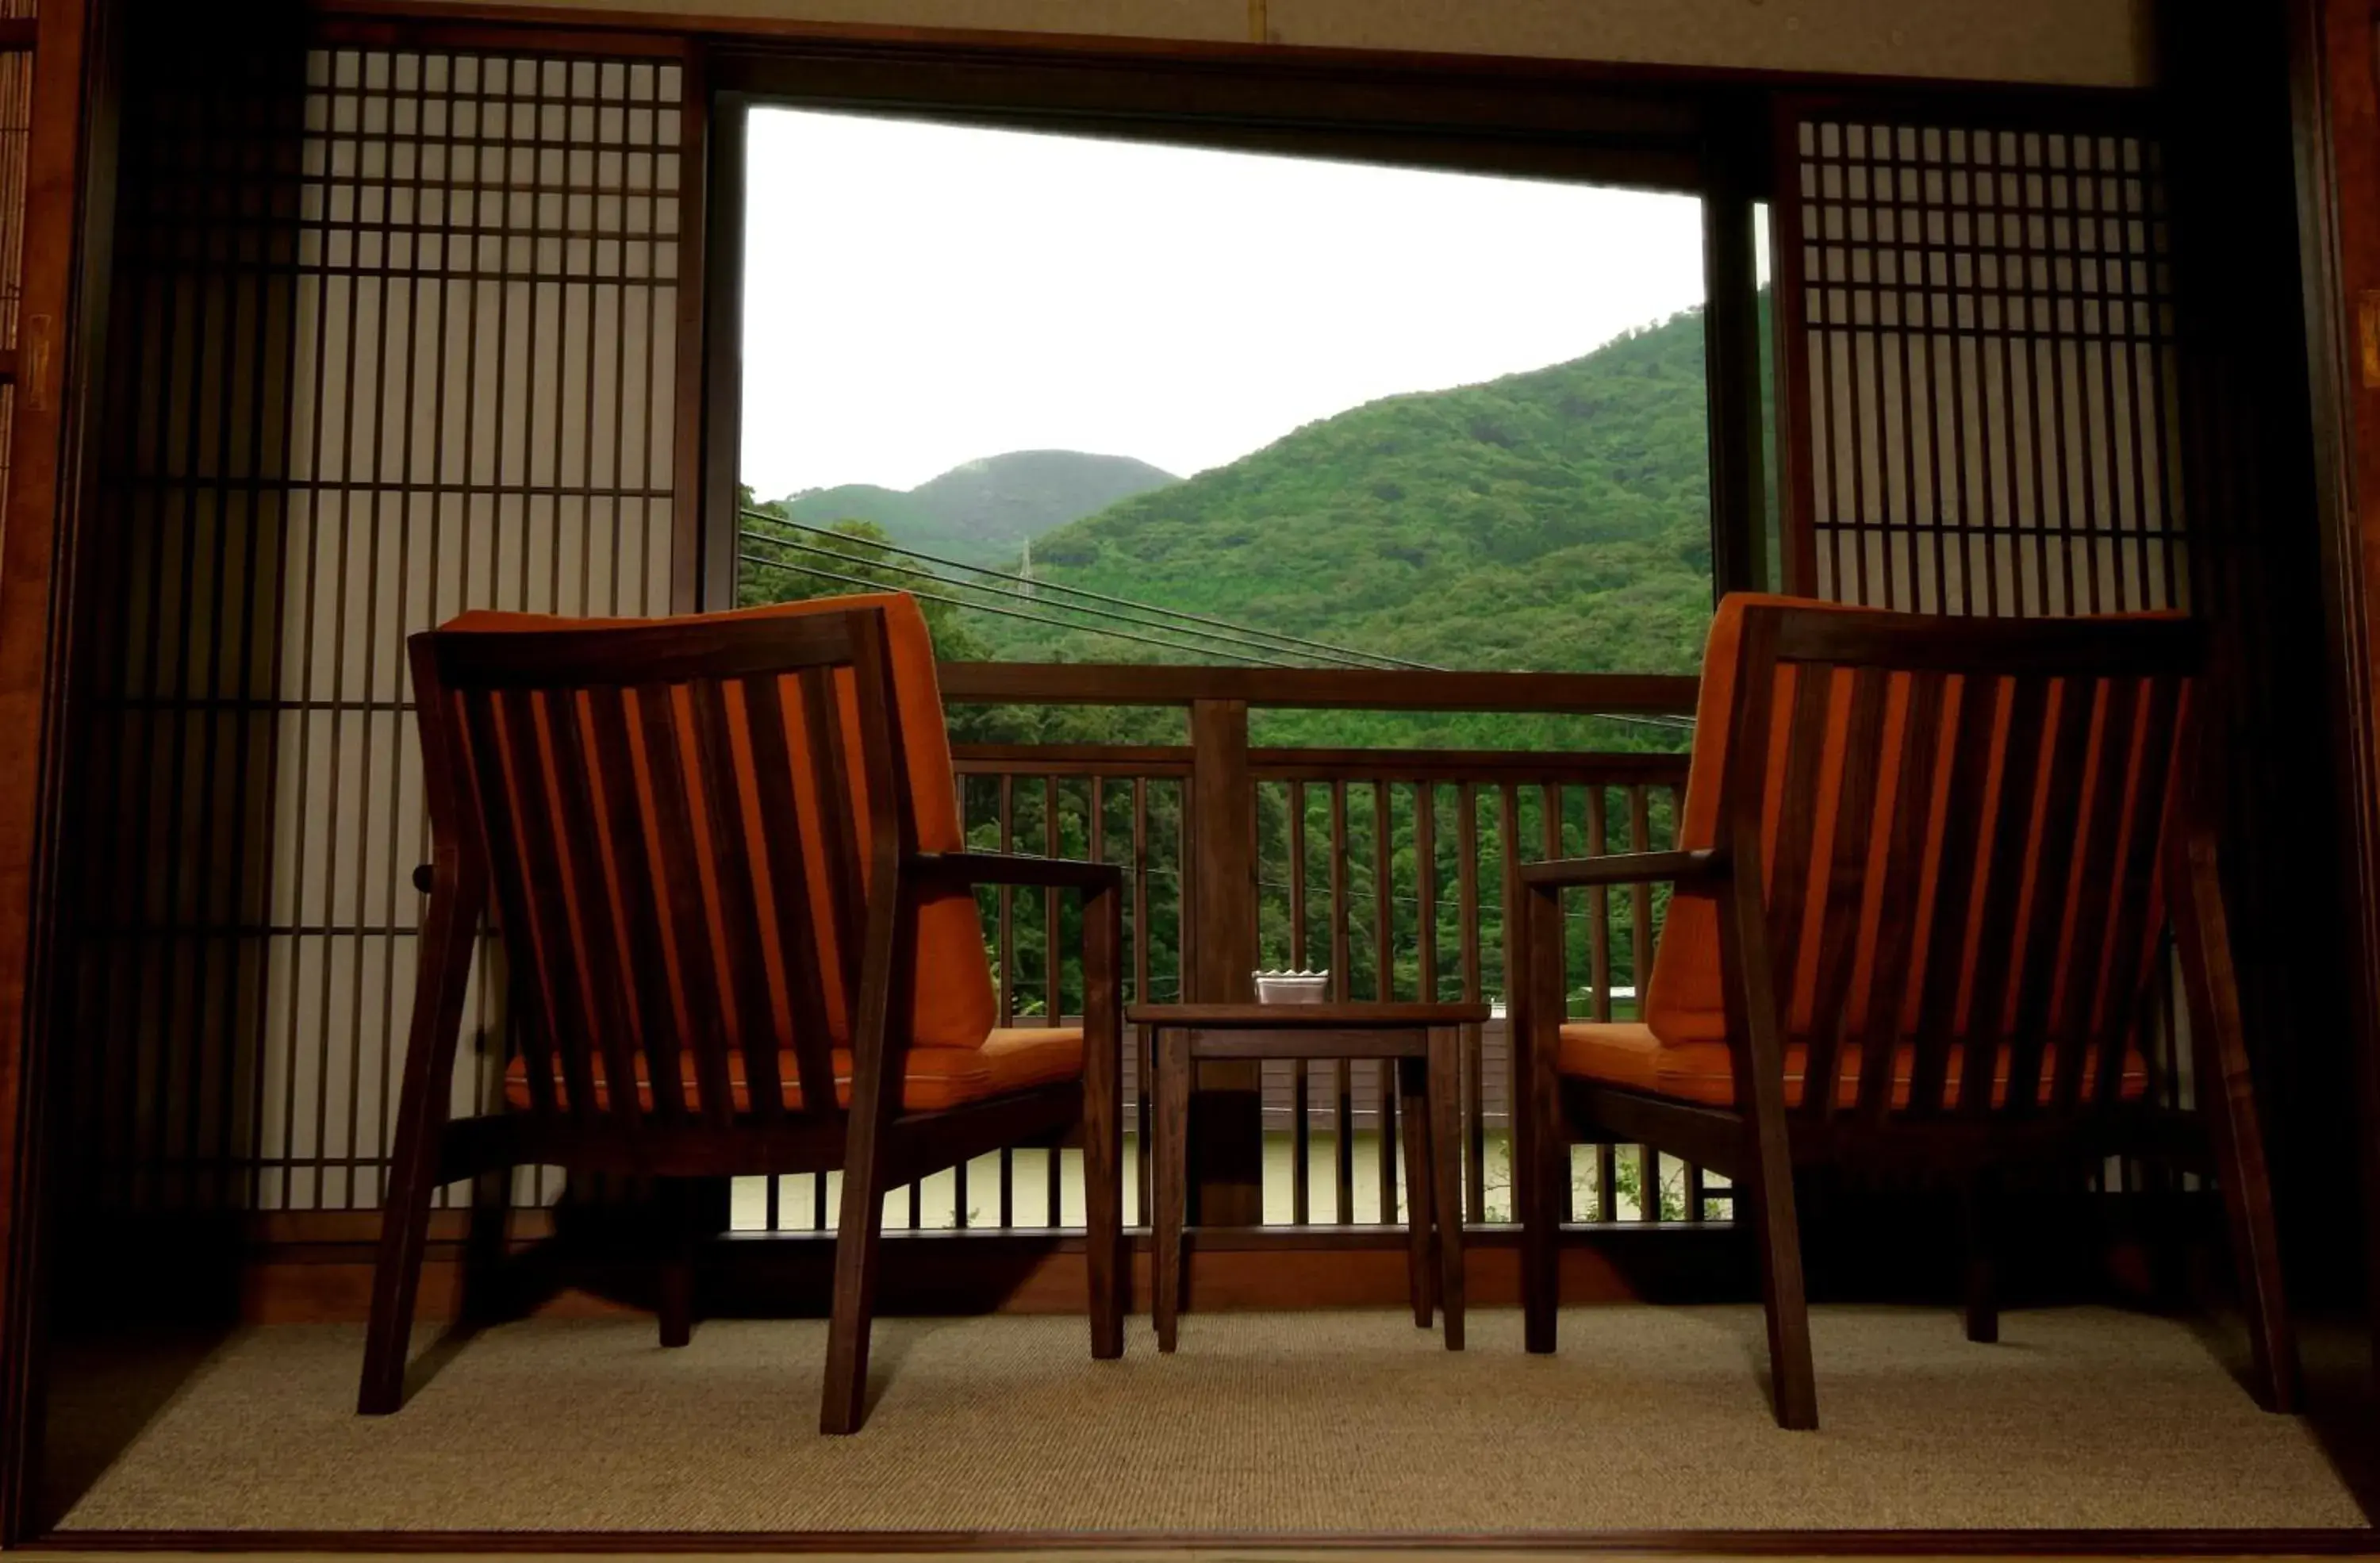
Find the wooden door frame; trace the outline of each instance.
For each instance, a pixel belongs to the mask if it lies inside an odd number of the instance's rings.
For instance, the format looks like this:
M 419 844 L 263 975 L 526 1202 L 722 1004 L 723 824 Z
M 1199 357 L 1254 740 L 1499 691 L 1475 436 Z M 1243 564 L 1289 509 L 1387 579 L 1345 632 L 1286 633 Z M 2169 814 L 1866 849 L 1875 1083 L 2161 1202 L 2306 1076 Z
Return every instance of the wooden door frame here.
M 5 523 L 0 521 L 0 754 L 18 757 L 0 769 L 0 1543 L 15 1544 L 30 1526 L 43 1377 L 39 1354 L 42 1234 L 42 1154 L 61 844 L 55 828 L 62 792 L 69 649 L 77 626 L 72 586 L 82 551 L 87 435 L 110 248 L 101 213 L 110 184 L 112 94 L 103 85 L 113 60 L 111 0 L 42 0 L 35 35 L 33 105 L 28 141 L 17 388 Z
M 2372 612 L 2380 597 L 2380 30 L 2367 0 L 2290 0 L 2289 47 L 2307 358 L 2334 705 L 2340 722 L 2337 779 L 2351 911 L 2350 990 L 2358 1049 L 2366 1302 L 2375 1363 L 2380 1361 L 2380 651 Z M 2359 188 L 2368 195 L 2359 202 L 2341 196 Z

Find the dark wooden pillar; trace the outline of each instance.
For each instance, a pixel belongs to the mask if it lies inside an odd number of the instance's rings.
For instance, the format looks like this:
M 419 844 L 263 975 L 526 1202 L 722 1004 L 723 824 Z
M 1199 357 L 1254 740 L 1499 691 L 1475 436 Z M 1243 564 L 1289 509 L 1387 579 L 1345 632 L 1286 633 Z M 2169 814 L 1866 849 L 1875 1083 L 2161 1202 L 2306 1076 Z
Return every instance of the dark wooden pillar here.
M 2351 1175 L 2335 1162 L 2331 1197 L 2313 1204 L 2334 1235 L 2348 1233 L 2346 1189 L 2361 1195 L 2360 1278 L 2364 1286 L 2375 1366 L 2380 1364 L 2380 631 L 2374 624 L 2374 598 L 2380 586 L 2380 29 L 2366 0 L 2291 0 L 2288 14 L 2301 286 L 2322 559 L 2332 715 L 2327 736 L 2340 804 L 2337 865 L 2343 882 L 2339 920 L 2349 1013 L 2331 1041 L 2348 1052 L 2359 1120 Z M 2270 1137 L 2285 1143 L 2299 1126 L 2275 1121 Z M 2294 1234 L 2284 1208 L 2283 1254 Z M 2342 1256 L 2349 1244 L 2334 1242 L 2325 1252 Z
M 18 288 L 15 329 L 4 338 L 14 392 L 7 439 L 11 463 L 0 493 L 0 1545 L 19 1546 L 52 1517 L 35 1511 L 45 1388 L 49 1239 L 43 1231 L 43 1128 L 51 1118 L 50 1015 L 63 881 L 56 827 L 68 782 L 63 768 L 71 584 L 76 558 L 84 551 L 80 442 L 104 298 L 90 297 L 104 277 L 106 226 L 86 196 L 109 189 L 99 97 L 115 56 L 103 42 L 112 9 L 103 0 L 44 0 L 38 18 L 0 20 L 0 50 L 16 56 L 31 90 L 21 177 L 18 255 L 0 258 L 0 270 Z
M 1716 109 L 1705 147 L 1706 381 L 1708 414 L 1714 587 L 1716 593 L 1767 590 L 1766 426 L 1755 205 L 1765 152 L 1764 120 L 1746 104 L 1731 103 Z
M 1244 701 L 1198 700 L 1191 707 L 1190 737 L 1194 757 L 1190 791 L 1191 887 L 1185 996 L 1192 1002 L 1239 1002 L 1253 999 L 1252 973 L 1257 961 L 1257 816 L 1248 763 L 1248 709 Z M 1263 1215 L 1260 1066 L 1253 1061 L 1200 1064 L 1192 1106 L 1192 1221 L 1212 1225 L 1259 1225 Z

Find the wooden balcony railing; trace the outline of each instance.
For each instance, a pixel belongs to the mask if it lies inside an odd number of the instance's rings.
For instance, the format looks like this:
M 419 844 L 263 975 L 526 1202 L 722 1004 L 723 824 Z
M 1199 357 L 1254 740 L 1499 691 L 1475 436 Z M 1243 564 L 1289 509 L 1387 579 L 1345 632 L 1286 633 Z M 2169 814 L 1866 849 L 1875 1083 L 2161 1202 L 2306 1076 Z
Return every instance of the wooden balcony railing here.
M 1658 849 L 1672 843 L 1695 680 L 1663 676 L 949 664 L 941 678 L 952 707 L 1106 706 L 1181 710 L 1184 742 L 1148 744 L 960 743 L 953 753 L 970 838 L 978 846 L 1116 863 L 1127 871 L 1128 997 L 1213 1000 L 1250 998 L 1255 969 L 1326 967 L 1343 998 L 1500 1000 L 1507 989 L 1503 929 L 1517 865 L 1548 856 Z M 1197 1221 L 1264 1230 L 1282 1242 L 1392 1242 L 1401 1209 L 1394 1100 L 1380 1066 L 1333 1062 L 1203 1065 L 1194 1133 Z M 1660 718 L 1646 751 L 1281 747 L 1251 745 L 1252 711 L 1314 709 Z M 1080 1223 L 1080 1181 L 1071 1155 L 1006 1152 L 897 1193 L 887 1218 L 894 1229 L 1045 1230 Z M 1070 908 L 1037 891 L 984 891 L 982 907 L 1002 1024 L 1041 1024 L 1079 1012 Z M 1652 961 L 1668 891 L 1582 891 L 1570 909 L 1572 1012 L 1597 1019 L 1630 1018 Z M 1630 1146 L 1583 1146 L 1574 1169 L 1572 1218 L 1592 1223 L 1704 1222 L 1725 1216 L 1727 1189 L 1695 1169 Z M 1510 1221 L 1509 1132 L 1512 1053 L 1501 1014 L 1464 1039 L 1464 1217 L 1488 1228 Z M 735 1222 L 746 1230 L 815 1230 L 830 1227 L 835 1180 L 803 1176 L 739 1188 Z M 1147 1038 L 1129 1038 L 1125 1079 L 1133 1150 L 1127 1208 L 1147 1221 Z

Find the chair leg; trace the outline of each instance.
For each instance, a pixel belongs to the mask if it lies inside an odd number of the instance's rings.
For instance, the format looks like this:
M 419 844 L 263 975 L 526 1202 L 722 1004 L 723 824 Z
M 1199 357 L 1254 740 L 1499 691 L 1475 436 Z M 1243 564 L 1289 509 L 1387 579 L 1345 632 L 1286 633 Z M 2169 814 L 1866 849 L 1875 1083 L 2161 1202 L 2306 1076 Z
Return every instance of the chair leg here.
M 2249 1334 L 2254 1380 L 2267 1411 L 2288 1414 L 2299 1409 L 2299 1362 L 2295 1331 L 2278 1258 L 2277 1229 L 2270 1182 L 2253 1099 L 2245 1087 L 2223 1081 L 2211 1091 L 2215 1099 L 2207 1108 L 2219 1185 L 2238 1278 L 2238 1290 Z M 2212 1081 L 2216 1048 L 2201 1045 L 2199 1081 Z
M 408 1038 L 390 1177 L 387 1183 L 363 1370 L 358 1401 L 360 1415 L 389 1414 L 400 1408 L 431 1200 L 439 1179 L 441 1150 L 460 1025 L 461 1009 L 482 901 L 480 889 L 457 871 L 452 855 L 443 852 L 419 939 L 414 1010 Z
M 1552 1353 L 1558 1346 L 1560 1225 L 1568 1146 L 1557 1109 L 1536 1102 L 1524 1107 L 1517 1125 L 1519 1140 L 1514 1156 L 1514 1189 L 1523 1228 L 1522 1279 L 1525 1349 L 1532 1353 Z
M 2249 1330 L 2255 1375 L 2268 1410 L 2284 1413 L 2296 1409 L 2300 1388 L 2297 1346 L 2280 1265 L 2272 1195 L 2225 915 L 2216 844 L 2211 833 L 2174 830 L 2168 842 L 2168 882 L 2179 892 L 2174 922 L 2191 1017 L 2195 1068 L 2194 1087 L 2207 1125 Z
M 1996 1343 L 1999 1338 L 1996 1266 L 1995 1193 L 1988 1173 L 1978 1172 L 1961 1190 L 1964 1254 L 1964 1323 L 1967 1340 L 1977 1343 Z
M 1427 1102 L 1430 1122 L 1430 1176 L 1436 1181 L 1435 1206 L 1440 1266 L 1439 1296 L 1447 1350 L 1459 1351 L 1464 1348 L 1465 1280 L 1463 1265 L 1462 1161 L 1463 1130 L 1460 1097 L 1461 1030 L 1442 1027 L 1430 1033 Z
M 506 1264 L 510 1232 L 511 1169 L 483 1174 L 473 1181 L 460 1272 L 457 1319 L 468 1327 L 480 1327 L 516 1315 L 518 1310 Z
M 2263 1176 L 2261 1151 L 2247 1158 L 2235 1151 L 2226 1158 L 2220 1180 L 2234 1251 L 2240 1254 L 2240 1292 L 2251 1339 L 2254 1371 L 2267 1410 L 2284 1414 L 2298 1410 L 2299 1372 L 2295 1330 L 2277 1259 L 2276 1223 L 2269 1183 Z M 2249 1164 L 2254 1165 L 2255 1176 L 2247 1173 Z
M 1178 1341 L 1178 1315 L 1184 1282 L 1183 1242 L 1185 1210 L 1189 1058 L 1185 1032 L 1160 1029 L 1155 1036 L 1155 1118 L 1153 1151 L 1156 1185 L 1153 1197 L 1152 1270 L 1152 1317 L 1160 1352 L 1173 1352 Z
M 842 1185 L 820 1430 L 828 1435 L 856 1433 L 865 1421 L 868 1363 L 880 1252 L 885 1184 L 884 1146 L 881 1133 L 853 1134 Z M 855 1112 L 852 1122 L 857 1130 L 860 1117 Z
M 384 1415 L 400 1410 L 431 1201 L 435 1192 L 437 1133 L 429 1104 L 409 1099 L 403 1105 L 398 1145 L 382 1225 L 358 1410 L 362 1415 Z
M 1096 1092 L 1086 1090 L 1084 1148 L 1089 1312 L 1094 1359 L 1116 1359 L 1123 1354 L 1123 1314 L 1127 1254 L 1123 1242 L 1122 1199 L 1121 1099 L 1116 1091 Z
M 1780 1009 L 1771 970 L 1767 930 L 1767 914 L 1757 874 L 1730 874 L 1721 893 L 1719 941 L 1735 1097 L 1744 1134 L 1742 1169 L 1736 1174 L 1737 1204 L 1753 1211 L 1767 1317 L 1775 1411 L 1779 1426 L 1810 1430 L 1817 1425 L 1815 1386 L 1784 1089 Z
M 1547 908 L 1534 892 L 1523 898 L 1523 940 L 1527 961 L 1523 999 L 1512 1023 L 1512 1045 L 1520 1054 L 1512 1163 L 1514 1199 L 1522 1228 L 1522 1287 L 1526 1351 L 1551 1354 L 1558 1346 L 1560 1232 L 1568 1190 L 1569 1126 L 1562 1109 L 1560 1084 L 1536 1035 L 1534 1015 L 1542 1008 L 1550 1017 L 1561 1015 L 1564 963 L 1559 906 Z
M 679 1348 L 690 1344 L 695 1311 L 697 1232 L 694 1218 L 694 1201 L 689 1185 L 680 1179 L 662 1180 L 657 1192 L 662 1252 L 659 1295 L 659 1343 L 665 1348 Z
M 1773 1130 L 1779 1143 L 1778 1166 L 1766 1168 L 1757 1145 L 1749 1157 L 1744 1193 L 1755 1213 L 1755 1229 L 1767 1318 L 1776 1417 L 1781 1428 L 1806 1430 L 1817 1427 L 1815 1379 L 1793 1190 L 1782 1149 L 1782 1125 Z
M 1397 1068 L 1408 1237 L 1408 1291 L 1415 1327 L 1427 1329 L 1435 1321 L 1435 1289 L 1433 1244 L 1436 1230 L 1427 1094 L 1427 1067 L 1424 1059 L 1397 1060 Z

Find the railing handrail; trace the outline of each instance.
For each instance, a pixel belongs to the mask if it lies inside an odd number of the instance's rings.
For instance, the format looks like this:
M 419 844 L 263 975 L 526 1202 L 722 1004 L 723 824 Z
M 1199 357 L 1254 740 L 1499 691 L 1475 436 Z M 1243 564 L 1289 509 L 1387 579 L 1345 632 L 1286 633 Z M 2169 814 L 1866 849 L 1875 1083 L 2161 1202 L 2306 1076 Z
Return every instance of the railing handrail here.
M 1257 668 L 1163 664 L 942 662 L 938 672 L 944 699 L 965 704 L 1185 706 L 1203 701 L 1232 701 L 1255 709 L 1402 710 L 1406 711 L 1692 716 L 1700 684 L 1694 675 L 1569 672 L 1377 671 L 1354 669 Z
M 1611 783 L 1682 782 L 1691 759 L 1684 752 L 1512 750 L 1439 748 L 1263 746 L 1248 750 L 1248 771 L 1257 781 L 1427 781 L 1495 782 L 1510 780 L 1594 780 Z M 1075 777 L 1126 775 L 1186 775 L 1197 757 L 1193 746 L 1025 743 L 955 743 L 951 748 L 955 768 L 962 775 L 1048 774 Z
M 1610 784 L 1683 782 L 1692 757 L 1682 752 L 1485 750 L 1456 749 L 1257 747 L 1249 750 L 1248 768 L 1252 778 L 1260 782 L 1345 780 L 1496 783 L 1512 781 L 1558 781 Z

